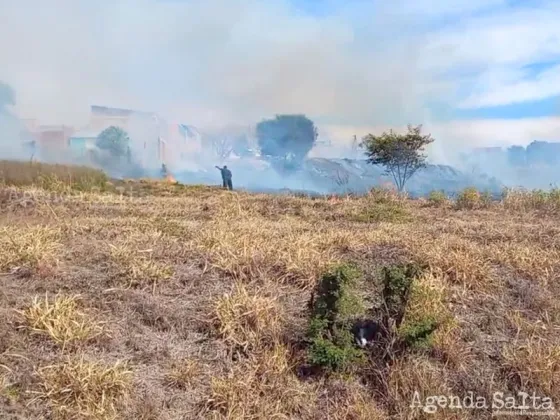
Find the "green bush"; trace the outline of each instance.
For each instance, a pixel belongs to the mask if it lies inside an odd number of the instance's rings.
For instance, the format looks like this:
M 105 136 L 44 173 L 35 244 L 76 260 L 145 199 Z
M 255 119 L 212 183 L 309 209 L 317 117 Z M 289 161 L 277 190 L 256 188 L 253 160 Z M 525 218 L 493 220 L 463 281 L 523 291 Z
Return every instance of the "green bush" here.
M 481 196 L 479 192 L 476 188 L 472 187 L 468 187 L 459 192 L 456 202 L 456 207 L 459 209 L 475 209 L 481 206 Z
M 364 307 L 359 297 L 354 293 L 353 289 L 361 273 L 353 266 L 342 264 L 334 267 L 322 276 L 310 301 L 311 314 L 307 333 L 310 344 L 308 352 L 308 360 L 310 364 L 321 367 L 329 371 L 348 371 L 358 364 L 363 360 L 363 354 L 361 350 L 355 347 L 353 335 L 351 331 L 354 320 L 364 312 Z
M 404 344 L 409 347 L 425 349 L 430 347 L 431 343 L 432 334 L 438 327 L 438 321 L 432 316 L 428 316 L 411 322 L 405 322 L 401 327 L 399 331 L 399 335 Z
M 482 207 L 486 208 L 490 206 L 491 205 L 493 200 L 492 195 L 489 191 L 485 191 L 480 194 L 480 203 Z
M 390 330 L 390 318 L 394 321 L 396 329 L 400 326 L 406 310 L 413 282 L 420 274 L 423 268 L 418 265 L 413 263 L 398 265 L 383 268 L 383 300 L 385 307 L 385 311 L 383 325 L 386 329 Z
M 347 371 L 352 369 L 353 367 L 358 366 L 365 360 L 362 350 L 354 346 L 353 335 L 347 331 L 340 331 L 340 334 L 330 337 L 326 337 L 318 336 L 312 339 L 308 354 L 308 360 L 312 365 L 319 366 L 329 371 Z
M 442 191 L 431 191 L 428 197 L 428 201 L 431 205 L 436 206 L 443 206 L 448 200 L 448 198 L 446 194 Z

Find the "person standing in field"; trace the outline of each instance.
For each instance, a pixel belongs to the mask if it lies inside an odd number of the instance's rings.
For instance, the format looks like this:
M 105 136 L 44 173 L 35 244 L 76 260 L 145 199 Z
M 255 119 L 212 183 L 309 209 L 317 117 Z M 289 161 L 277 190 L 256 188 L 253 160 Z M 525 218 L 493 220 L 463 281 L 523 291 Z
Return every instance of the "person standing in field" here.
M 223 184 L 223 188 L 227 188 L 228 190 L 232 190 L 232 174 L 230 170 L 228 169 L 226 165 L 225 164 L 223 168 L 216 166 L 217 169 L 220 170 L 222 178 Z

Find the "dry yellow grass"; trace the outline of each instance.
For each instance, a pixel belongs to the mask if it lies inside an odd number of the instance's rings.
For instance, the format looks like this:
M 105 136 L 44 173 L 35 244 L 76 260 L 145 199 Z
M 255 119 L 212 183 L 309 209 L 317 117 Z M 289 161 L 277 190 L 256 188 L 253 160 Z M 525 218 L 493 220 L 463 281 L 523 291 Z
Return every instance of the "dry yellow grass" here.
M 26 228 L 12 226 L 0 227 L 0 250 L 0 270 L 4 271 L 18 269 L 36 269 L 41 263 L 50 264 L 56 263 L 56 253 L 60 248 L 60 229 L 46 226 L 34 226 Z
M 104 327 L 103 323 L 97 320 L 90 314 L 83 312 L 80 308 L 79 296 L 72 296 L 56 295 L 53 299 L 49 299 L 47 294 L 44 298 L 35 297 L 31 305 L 20 313 L 24 318 L 29 329 L 36 334 L 46 335 L 64 348 L 68 343 L 72 343 L 86 341 L 101 335 L 104 331 Z
M 132 287 L 145 286 L 151 286 L 154 291 L 159 282 L 169 279 L 173 274 L 173 269 L 168 265 L 160 261 L 153 260 L 150 249 L 136 251 L 126 244 L 114 245 L 109 245 L 111 259 L 117 264 L 119 271 L 118 275 L 120 280 L 128 286 Z
M 36 162 L 16 162 L 4 160 L 0 162 L 0 185 L 19 185 L 24 186 L 32 184 L 48 189 L 54 188 L 63 190 L 69 187 L 85 189 L 89 187 L 98 188 L 104 187 L 108 179 L 104 173 L 98 170 L 80 166 L 71 166 L 55 164 L 48 164 Z
M 225 377 L 212 377 L 210 398 L 207 402 L 206 413 L 210 418 L 233 420 L 241 419 L 254 420 L 262 420 L 274 418 L 291 418 L 310 415 L 314 412 L 317 401 L 313 386 L 307 385 L 299 381 L 291 372 L 289 358 L 288 349 L 282 346 L 276 346 L 260 354 L 253 355 L 248 359 L 239 364 L 234 365 Z
M 504 361 L 504 367 L 509 370 L 514 380 L 518 380 L 518 385 L 521 390 L 528 389 L 533 389 L 542 395 L 546 395 L 557 400 L 560 396 L 560 344 L 556 342 L 540 337 L 538 338 L 532 338 L 518 342 L 514 342 L 504 347 L 502 354 Z
M 175 387 L 182 389 L 187 389 L 194 385 L 196 379 L 202 375 L 202 368 L 200 364 L 197 360 L 187 359 L 179 360 L 171 362 L 163 382 L 168 386 Z
M 246 286 L 238 283 L 231 292 L 217 298 L 214 304 L 212 321 L 218 333 L 229 345 L 246 350 L 250 347 L 254 349 L 264 345 L 272 345 L 278 342 L 283 326 L 282 309 L 276 299 L 262 294 L 258 291 L 250 292 Z
M 119 418 L 119 410 L 130 389 L 131 373 L 124 364 L 118 363 L 108 366 L 103 364 L 85 361 L 82 357 L 55 365 L 43 367 L 38 372 L 41 382 L 42 389 L 37 397 L 47 401 L 53 412 L 54 418 L 69 419 L 100 419 L 107 420 Z
M 278 281 L 292 283 L 304 286 L 312 286 L 319 273 L 334 259 L 334 249 L 327 232 L 310 230 L 307 225 L 293 219 L 281 220 L 275 223 L 257 218 L 234 220 L 220 221 L 207 224 L 196 241 L 198 248 L 208 256 L 209 264 L 213 267 L 232 276 L 236 279 L 244 281 L 268 278 L 272 277 Z
M 49 415 L 133 419 L 215 418 L 220 419 L 333 419 L 486 418 L 492 413 L 440 409 L 433 415 L 409 408 L 415 391 L 424 397 L 442 394 L 463 396 L 469 391 L 489 397 L 494 391 L 549 394 L 559 407 L 560 279 L 560 202 L 558 192 L 507 191 L 502 200 L 491 202 L 476 191 L 466 191 L 459 203 L 434 195 L 432 202 L 408 200 L 381 189 L 365 196 L 330 199 L 228 192 L 214 187 L 188 187 L 159 182 L 115 182 L 104 192 L 66 193 L 76 188 L 60 178 L 49 184 L 35 174 L 22 174 L 17 181 L 5 181 L 8 194 L 0 194 L 0 317 L 8 320 L 0 325 L 0 374 L 3 379 L 0 411 L 27 418 L 43 418 Z M 412 260 L 429 267 L 415 284 L 402 329 L 435 322 L 439 325 L 426 346 L 398 355 L 386 366 L 372 354 L 365 366 L 350 377 L 321 376 L 309 371 L 305 363 L 306 303 L 323 270 L 334 262 L 355 262 L 365 274 L 359 291 L 369 306 L 379 304 L 381 267 Z M 55 346 L 29 339 L 29 328 L 61 345 Z M 29 205 L 12 205 L 32 188 L 35 201 Z M 100 334 L 102 323 L 112 326 L 108 340 L 88 340 Z M 18 307 L 28 328 L 20 328 L 10 317 Z M 90 309 L 80 308 L 74 296 L 83 295 Z M 130 360 L 128 368 L 113 368 L 115 360 Z M 42 274 L 43 267 L 58 267 L 49 277 Z M 56 299 L 44 300 L 34 297 L 59 293 Z M 88 355 L 89 363 L 82 360 L 76 350 Z M 41 399 L 30 399 L 38 387 Z M 38 379 L 31 379 L 34 367 L 39 371 Z M 29 271 L 25 279 L 17 273 L 22 269 Z

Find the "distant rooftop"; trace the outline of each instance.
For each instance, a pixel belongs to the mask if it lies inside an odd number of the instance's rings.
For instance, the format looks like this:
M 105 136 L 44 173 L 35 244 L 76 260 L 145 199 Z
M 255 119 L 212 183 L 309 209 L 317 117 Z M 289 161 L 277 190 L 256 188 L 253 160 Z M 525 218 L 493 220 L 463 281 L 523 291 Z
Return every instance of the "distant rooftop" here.
M 75 133 L 70 137 L 71 139 L 78 138 L 97 138 L 99 134 L 100 134 L 102 130 L 82 130 Z
M 179 130 L 183 133 L 181 134 L 185 134 L 189 136 L 195 136 L 199 134 L 198 130 L 193 126 L 185 124 L 179 124 Z
M 143 116 L 153 116 L 157 115 L 153 112 L 138 111 L 126 109 L 108 107 L 104 106 L 91 105 L 91 113 L 98 114 L 110 116 L 120 116 L 125 117 L 134 115 Z

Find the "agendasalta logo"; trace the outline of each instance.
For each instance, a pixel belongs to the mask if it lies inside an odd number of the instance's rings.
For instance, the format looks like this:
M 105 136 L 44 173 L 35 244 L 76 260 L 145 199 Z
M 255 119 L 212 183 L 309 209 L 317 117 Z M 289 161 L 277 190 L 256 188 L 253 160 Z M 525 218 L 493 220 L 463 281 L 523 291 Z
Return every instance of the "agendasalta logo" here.
M 419 392 L 415 390 L 411 403 L 410 408 L 420 409 L 424 412 L 430 414 L 436 413 L 439 410 L 480 410 L 491 411 L 493 416 L 537 416 L 560 417 L 560 413 L 557 411 L 551 398 L 544 396 L 539 396 L 535 393 L 519 392 L 516 394 L 509 394 L 502 392 L 494 392 L 490 401 L 487 397 L 481 396 L 476 396 L 473 391 L 468 392 L 465 396 L 439 395 L 428 396 L 423 398 Z

